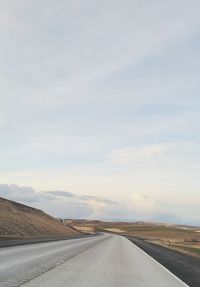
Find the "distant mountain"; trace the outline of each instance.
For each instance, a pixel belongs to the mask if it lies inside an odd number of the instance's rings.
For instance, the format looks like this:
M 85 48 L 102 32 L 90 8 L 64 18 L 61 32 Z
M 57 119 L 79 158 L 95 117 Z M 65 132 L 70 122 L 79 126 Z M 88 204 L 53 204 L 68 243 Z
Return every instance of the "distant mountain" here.
M 14 237 L 12 238 L 27 237 L 39 237 L 62 236 L 67 236 L 78 235 L 79 233 L 75 230 L 71 228 L 67 224 L 52 217 L 40 210 L 12 201 L 0 197 L 0 238 L 4 238 L 8 237 L 9 238 Z

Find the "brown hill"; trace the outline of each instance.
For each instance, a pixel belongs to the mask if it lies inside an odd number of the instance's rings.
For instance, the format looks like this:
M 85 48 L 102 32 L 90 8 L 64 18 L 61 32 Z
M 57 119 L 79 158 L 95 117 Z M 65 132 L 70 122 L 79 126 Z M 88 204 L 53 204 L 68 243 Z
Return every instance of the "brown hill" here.
M 78 235 L 79 233 L 67 225 L 56 219 L 48 215 L 42 211 L 19 203 L 5 199 L 0 197 L 0 238 L 11 237 L 16 237 L 14 238 L 23 237 L 31 237 L 68 236 Z

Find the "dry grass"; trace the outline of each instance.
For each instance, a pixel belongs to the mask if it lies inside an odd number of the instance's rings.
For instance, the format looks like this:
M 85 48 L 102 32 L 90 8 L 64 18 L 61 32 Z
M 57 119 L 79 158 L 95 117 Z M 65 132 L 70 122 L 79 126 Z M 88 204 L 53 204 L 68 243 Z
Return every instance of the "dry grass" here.
M 132 236 L 146 240 L 150 242 L 164 246 L 170 248 L 177 250 L 183 253 L 189 254 L 193 256 L 200 256 L 200 235 L 199 228 L 194 228 L 181 226 L 171 225 L 152 223 L 138 222 L 134 223 L 124 222 L 116 222 L 86 221 L 79 221 L 77 220 L 71 223 L 77 226 L 86 227 L 93 227 L 96 231 L 109 232 L 122 235 L 127 235 Z
M 82 233 L 91 233 L 91 234 L 95 233 L 95 231 L 94 227 L 80 226 L 73 225 L 74 228 Z

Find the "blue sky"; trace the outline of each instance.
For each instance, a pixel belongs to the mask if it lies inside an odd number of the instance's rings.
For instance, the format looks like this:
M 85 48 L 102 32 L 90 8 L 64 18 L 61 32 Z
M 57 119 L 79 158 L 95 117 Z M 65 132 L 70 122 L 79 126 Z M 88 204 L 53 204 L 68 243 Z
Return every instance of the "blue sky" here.
M 24 192 L 37 195 L 31 204 L 57 216 L 86 217 L 91 218 L 170 221 L 184 223 L 200 224 L 199 218 L 200 186 L 199 174 L 200 166 L 199 136 L 200 106 L 199 88 L 200 60 L 200 34 L 199 1 L 179 0 L 160 1 L 156 0 L 113 1 L 83 1 L 43 0 L 27 1 L 0 1 L 0 32 L 1 36 L 0 55 L 0 182 L 2 186 L 0 194 L 16 200 L 16 193 L 22 202 L 28 202 Z M 56 195 L 54 200 L 44 196 L 44 191 L 64 191 L 76 194 L 73 199 Z M 85 196 L 83 201 L 79 196 Z

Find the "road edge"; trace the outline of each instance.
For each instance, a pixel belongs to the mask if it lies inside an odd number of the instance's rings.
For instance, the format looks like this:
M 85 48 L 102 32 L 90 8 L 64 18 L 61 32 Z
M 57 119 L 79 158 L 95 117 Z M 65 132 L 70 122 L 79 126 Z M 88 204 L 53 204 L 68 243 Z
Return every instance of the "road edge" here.
M 123 236 L 128 239 L 128 240 L 139 248 L 150 257 L 164 268 L 167 270 L 177 278 L 181 280 L 186 286 L 195 287 L 200 287 L 200 278 L 199 274 L 200 274 L 199 266 L 200 262 L 199 259 L 168 248 L 148 242 L 140 238 L 129 236 Z
M 82 235 L 74 236 L 58 237 L 54 237 L 38 238 L 20 239 L 16 239 L 0 240 L 0 248 L 6 248 L 18 246 L 33 244 L 44 243 L 56 241 L 68 240 L 72 239 L 76 239 L 92 237 L 100 236 L 100 234 L 92 234 L 90 235 Z

